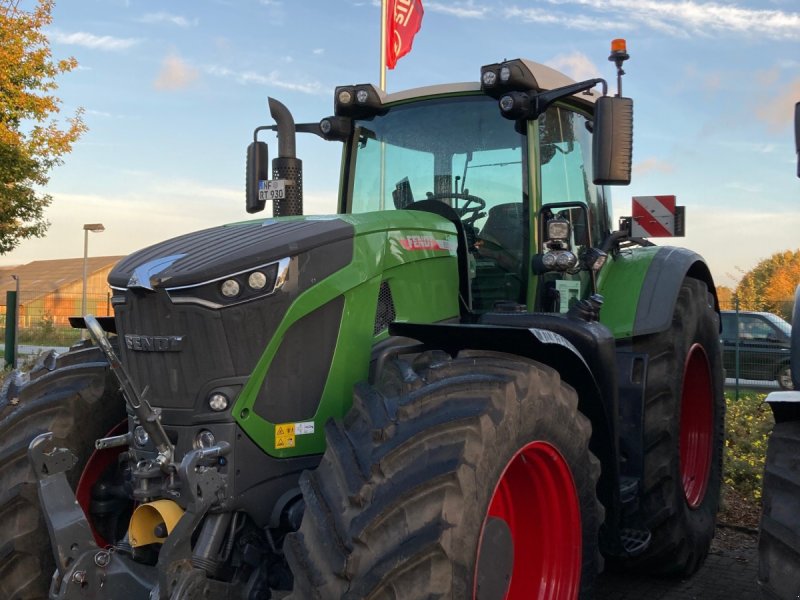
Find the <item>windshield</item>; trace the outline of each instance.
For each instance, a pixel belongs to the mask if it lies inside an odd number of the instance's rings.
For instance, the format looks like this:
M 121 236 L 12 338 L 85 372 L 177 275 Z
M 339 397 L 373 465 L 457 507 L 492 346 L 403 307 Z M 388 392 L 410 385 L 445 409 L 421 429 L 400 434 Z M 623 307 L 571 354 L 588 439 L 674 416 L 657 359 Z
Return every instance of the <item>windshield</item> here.
M 356 121 L 355 138 L 357 142 L 351 176 L 352 187 L 350 212 L 357 213 L 379 210 L 404 208 L 412 202 L 432 198 L 439 199 L 457 210 L 465 223 L 479 229 L 484 226 L 492 207 L 512 203 L 519 206 L 521 216 L 527 177 L 525 166 L 525 137 L 515 131 L 514 122 L 501 118 L 496 100 L 483 96 L 471 96 L 430 100 L 394 107 L 385 115 L 369 120 Z M 521 247 L 522 235 L 520 231 L 517 244 Z

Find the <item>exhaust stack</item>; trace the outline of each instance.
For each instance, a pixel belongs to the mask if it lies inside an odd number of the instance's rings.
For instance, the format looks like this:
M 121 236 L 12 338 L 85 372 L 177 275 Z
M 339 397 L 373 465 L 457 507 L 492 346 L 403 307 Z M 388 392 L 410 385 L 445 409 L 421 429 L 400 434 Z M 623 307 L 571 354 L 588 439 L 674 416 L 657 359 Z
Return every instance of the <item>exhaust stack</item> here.
M 302 161 L 296 157 L 295 122 L 287 107 L 280 102 L 270 97 L 268 103 L 271 115 L 277 124 L 278 144 L 278 156 L 272 160 L 272 170 L 273 180 L 286 180 L 285 197 L 281 199 L 274 199 L 273 216 L 288 216 L 303 215 Z

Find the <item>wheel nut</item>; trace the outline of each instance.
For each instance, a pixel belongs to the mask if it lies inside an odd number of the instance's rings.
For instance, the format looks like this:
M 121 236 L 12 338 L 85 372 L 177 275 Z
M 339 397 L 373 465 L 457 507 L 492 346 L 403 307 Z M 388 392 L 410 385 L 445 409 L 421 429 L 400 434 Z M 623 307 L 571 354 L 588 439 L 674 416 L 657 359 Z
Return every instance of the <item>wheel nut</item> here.
M 72 576 L 72 581 L 75 583 L 83 585 L 86 581 L 86 572 L 84 571 L 75 571 Z
M 97 566 L 103 568 L 109 564 L 110 560 L 110 553 L 103 551 L 99 551 L 94 557 L 94 561 Z

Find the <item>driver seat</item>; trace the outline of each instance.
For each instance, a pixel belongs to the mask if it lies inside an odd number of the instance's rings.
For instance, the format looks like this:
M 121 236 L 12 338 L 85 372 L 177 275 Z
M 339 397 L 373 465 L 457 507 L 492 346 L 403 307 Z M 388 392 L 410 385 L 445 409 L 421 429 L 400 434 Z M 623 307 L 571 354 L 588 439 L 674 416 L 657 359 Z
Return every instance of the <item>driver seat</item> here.
M 507 269 L 516 272 L 523 259 L 524 207 L 522 202 L 500 204 L 489 209 L 487 218 L 483 228 L 479 231 L 477 247 L 480 254 L 493 257 L 500 264 L 507 267 L 508 262 L 515 263 L 513 268 Z M 504 261 L 498 260 L 498 253 L 507 254 L 511 261 Z

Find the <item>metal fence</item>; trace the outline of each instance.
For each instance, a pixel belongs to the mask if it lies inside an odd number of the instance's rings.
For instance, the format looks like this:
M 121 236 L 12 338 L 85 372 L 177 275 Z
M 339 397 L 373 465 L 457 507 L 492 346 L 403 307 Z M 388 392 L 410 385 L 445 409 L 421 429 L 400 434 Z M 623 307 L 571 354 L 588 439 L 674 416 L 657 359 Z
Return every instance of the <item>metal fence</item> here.
M 726 372 L 726 385 L 736 388 L 737 396 L 739 387 L 771 389 L 791 388 L 791 373 L 789 365 L 791 350 L 791 327 L 790 320 L 793 308 L 793 299 L 771 303 L 771 311 L 753 311 L 740 307 L 738 300 L 734 298 L 726 302 L 720 302 L 722 313 L 722 326 L 721 339 L 723 354 L 723 361 Z
M 81 339 L 81 330 L 72 328 L 69 323 L 69 317 L 81 315 L 82 293 L 40 292 L 22 289 L 20 293 L 17 326 L 18 361 L 54 348 L 62 352 Z M 104 294 L 86 294 L 86 313 L 99 316 L 113 315 L 109 292 Z M 5 339 L 7 306 L 0 304 L 0 339 Z M 5 302 L 5 295 L 1 301 Z M 4 349 L 0 347 L 0 354 Z

